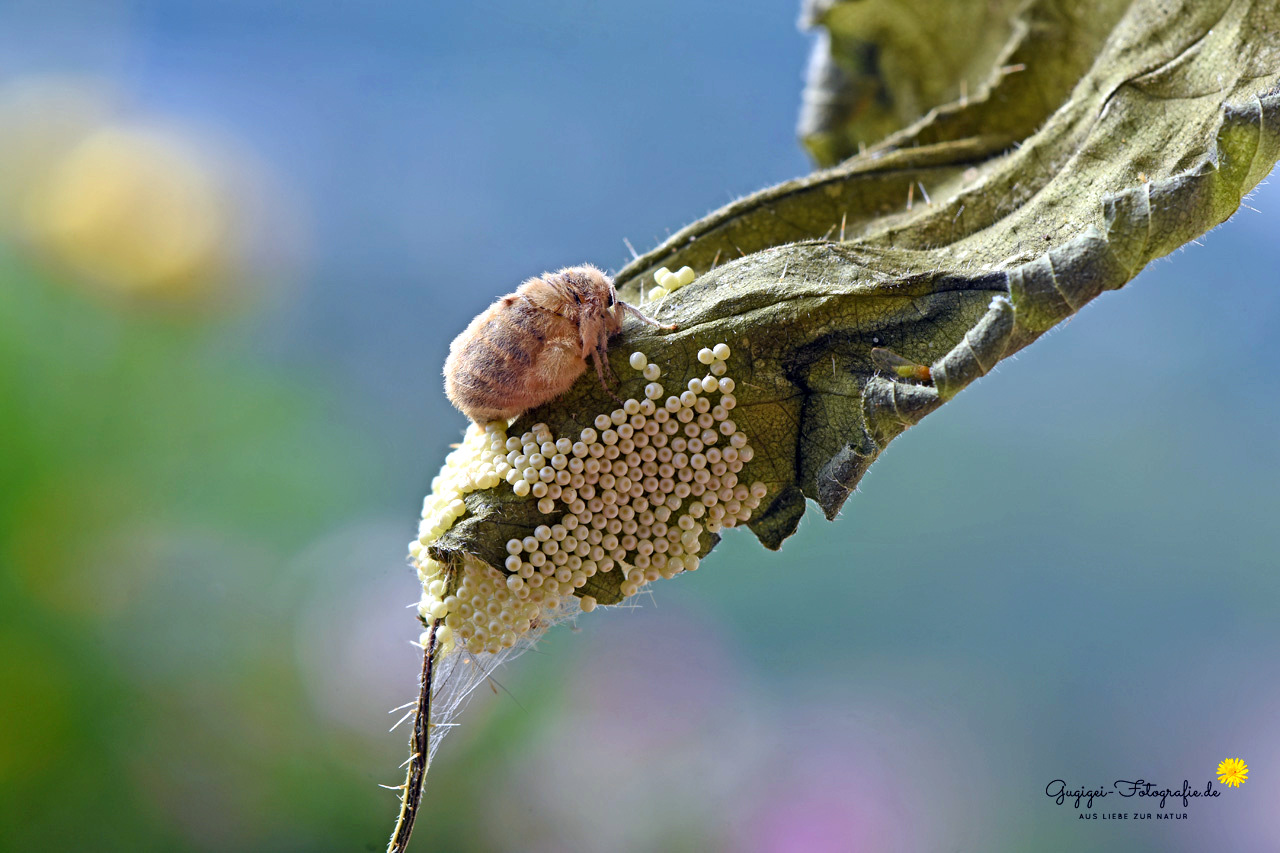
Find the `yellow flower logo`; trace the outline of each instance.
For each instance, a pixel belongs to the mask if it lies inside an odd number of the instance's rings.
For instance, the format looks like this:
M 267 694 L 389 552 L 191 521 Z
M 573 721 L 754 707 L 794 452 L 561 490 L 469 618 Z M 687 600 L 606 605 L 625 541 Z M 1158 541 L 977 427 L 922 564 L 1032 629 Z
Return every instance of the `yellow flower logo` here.
M 1218 765 L 1217 776 L 1220 783 L 1230 787 L 1237 787 L 1247 780 L 1248 774 L 1248 767 L 1240 758 L 1230 758 L 1223 761 Z

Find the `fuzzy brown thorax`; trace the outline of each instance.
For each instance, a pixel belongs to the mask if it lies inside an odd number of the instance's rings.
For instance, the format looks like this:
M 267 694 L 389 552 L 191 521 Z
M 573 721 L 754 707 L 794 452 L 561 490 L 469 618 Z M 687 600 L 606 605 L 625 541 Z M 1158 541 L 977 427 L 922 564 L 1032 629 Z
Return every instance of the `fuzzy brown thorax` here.
M 597 267 L 585 265 L 566 268 L 526 280 L 514 293 L 504 296 L 475 318 L 453 342 L 444 369 L 446 393 L 451 402 L 476 423 L 506 420 L 562 394 L 586 370 L 586 359 L 590 357 L 603 384 L 608 387 L 607 351 L 609 338 L 622 330 L 622 318 L 628 310 L 646 323 L 659 324 L 618 300 L 611 278 Z

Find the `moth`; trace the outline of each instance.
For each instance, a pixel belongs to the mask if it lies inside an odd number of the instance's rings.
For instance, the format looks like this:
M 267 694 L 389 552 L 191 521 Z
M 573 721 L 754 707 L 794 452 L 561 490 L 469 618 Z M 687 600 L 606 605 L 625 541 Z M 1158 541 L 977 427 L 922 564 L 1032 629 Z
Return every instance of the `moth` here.
M 609 338 L 620 332 L 626 313 L 654 327 L 670 331 L 678 327 L 655 321 L 633 306 L 619 300 L 611 277 L 592 265 L 565 268 L 526 280 L 515 292 L 502 297 L 474 319 L 452 343 L 444 366 L 445 394 L 456 407 L 478 424 L 509 419 L 557 397 L 569 388 L 585 370 L 590 357 L 603 386 L 608 389 L 606 356 Z

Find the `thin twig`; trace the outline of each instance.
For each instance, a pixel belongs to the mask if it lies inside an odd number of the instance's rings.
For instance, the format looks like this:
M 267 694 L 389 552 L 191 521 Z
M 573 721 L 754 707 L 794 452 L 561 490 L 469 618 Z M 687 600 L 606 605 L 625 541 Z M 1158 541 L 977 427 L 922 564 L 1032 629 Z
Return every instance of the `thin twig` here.
M 413 729 L 410 741 L 410 756 L 406 781 L 404 785 L 399 815 L 386 853 L 404 853 L 413 829 L 421 799 L 423 785 L 429 761 L 430 705 L 433 676 L 433 661 L 436 644 L 436 634 L 441 620 L 432 620 L 428 630 L 428 640 L 424 649 L 420 691 L 417 701 Z

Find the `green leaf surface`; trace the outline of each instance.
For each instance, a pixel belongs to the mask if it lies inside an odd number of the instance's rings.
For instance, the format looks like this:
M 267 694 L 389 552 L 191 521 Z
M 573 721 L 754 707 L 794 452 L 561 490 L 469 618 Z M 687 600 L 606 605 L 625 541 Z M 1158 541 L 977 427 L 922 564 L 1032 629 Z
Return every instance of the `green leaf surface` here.
M 681 327 L 673 333 L 630 324 L 610 350 L 614 371 L 627 377 L 626 355 L 640 349 L 663 366 L 664 381 L 703 374 L 696 350 L 722 340 L 734 348 L 729 370 L 737 381 L 735 420 L 757 451 L 741 480 L 765 482 L 770 493 L 749 526 L 766 546 L 776 548 L 795 530 L 810 499 L 832 518 L 876 456 L 892 438 L 1105 290 L 1120 288 L 1146 265 L 1225 221 L 1280 157 L 1280 8 L 1274 3 L 1216 0 L 1182 2 L 955 2 L 941 12 L 925 1 L 850 0 L 815 4 L 808 18 L 826 30 L 831 59 L 863 86 L 881 80 L 877 111 L 828 116 L 822 143 L 807 142 L 820 161 L 844 155 L 873 133 L 891 135 L 833 168 L 758 192 L 695 222 L 623 269 L 617 279 L 623 299 L 639 305 L 657 267 L 693 266 L 698 280 L 646 308 Z M 506 486 L 467 496 L 469 514 L 431 548 L 435 558 L 453 562 L 466 551 L 501 569 L 506 540 L 546 521 L 531 499 L 517 499 Z M 516 435 L 541 420 L 559 435 L 573 434 L 616 405 L 590 373 L 561 398 L 526 414 L 511 429 Z M 930 368 L 931 381 L 909 381 L 879 370 L 870 352 L 877 346 Z M 618 573 L 608 573 L 579 591 L 607 604 L 620 599 Z M 644 382 L 627 379 L 616 393 L 634 397 Z

